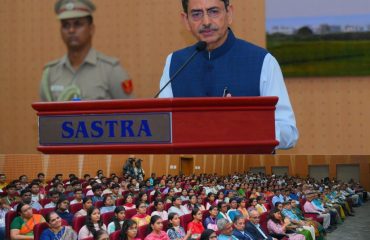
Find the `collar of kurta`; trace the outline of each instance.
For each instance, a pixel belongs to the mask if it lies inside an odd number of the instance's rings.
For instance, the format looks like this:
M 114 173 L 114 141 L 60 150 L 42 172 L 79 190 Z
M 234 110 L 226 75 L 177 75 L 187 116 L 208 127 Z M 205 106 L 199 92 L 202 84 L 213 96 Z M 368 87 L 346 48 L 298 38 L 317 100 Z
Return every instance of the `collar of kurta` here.
M 228 34 L 226 41 L 219 47 L 209 52 L 210 51 L 204 51 L 204 57 L 209 60 L 212 60 L 220 57 L 227 53 L 233 46 L 236 40 L 236 38 L 232 30 L 229 27 Z

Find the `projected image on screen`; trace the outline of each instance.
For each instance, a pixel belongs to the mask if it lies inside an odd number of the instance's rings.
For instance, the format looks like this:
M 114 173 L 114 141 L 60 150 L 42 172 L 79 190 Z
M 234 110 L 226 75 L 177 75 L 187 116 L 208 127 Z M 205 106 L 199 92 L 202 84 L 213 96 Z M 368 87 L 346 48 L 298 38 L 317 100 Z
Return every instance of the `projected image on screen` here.
M 267 48 L 277 59 L 281 65 L 284 75 L 289 77 L 322 76 L 363 76 L 370 75 L 370 5 L 369 0 L 303 0 L 299 1 L 293 0 L 266 0 L 266 16 Z

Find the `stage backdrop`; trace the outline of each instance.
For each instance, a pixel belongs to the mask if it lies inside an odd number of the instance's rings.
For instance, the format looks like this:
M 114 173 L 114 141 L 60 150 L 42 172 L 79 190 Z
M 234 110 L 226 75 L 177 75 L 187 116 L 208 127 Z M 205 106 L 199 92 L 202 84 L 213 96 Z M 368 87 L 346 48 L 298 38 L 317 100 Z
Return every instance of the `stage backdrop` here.
M 37 139 L 37 123 L 35 113 L 29 105 L 39 99 L 39 84 L 44 64 L 63 55 L 66 51 L 59 35 L 59 24 L 53 11 L 54 0 L 2 0 L 0 10 L 0 80 L 1 84 L 0 105 L 0 153 L 36 153 Z M 183 27 L 179 15 L 181 8 L 180 0 L 94 0 L 98 8 L 95 17 L 97 28 L 93 46 L 104 53 L 118 57 L 133 78 L 135 95 L 139 98 L 151 98 L 157 90 L 166 56 L 173 50 L 184 47 L 195 41 Z M 311 78 L 285 79 L 296 115 L 300 134 L 298 146 L 294 150 L 282 152 L 286 154 L 292 153 L 307 154 L 370 154 L 370 148 L 365 147 L 370 141 L 370 110 L 366 104 L 370 91 L 370 81 L 369 77 L 351 78 Z M 234 22 L 232 27 L 238 36 L 261 46 L 265 46 L 265 3 L 261 0 L 231 0 L 235 8 Z

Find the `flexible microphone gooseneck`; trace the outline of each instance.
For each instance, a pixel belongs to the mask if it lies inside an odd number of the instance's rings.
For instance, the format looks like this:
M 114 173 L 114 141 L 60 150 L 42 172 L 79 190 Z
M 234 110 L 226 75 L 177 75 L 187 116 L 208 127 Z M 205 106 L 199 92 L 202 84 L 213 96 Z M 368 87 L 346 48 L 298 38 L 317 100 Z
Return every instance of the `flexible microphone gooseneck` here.
M 154 97 L 155 98 L 157 98 L 164 89 L 174 80 L 177 76 L 191 61 L 198 53 L 206 49 L 207 45 L 207 43 L 203 41 L 201 41 L 196 44 L 196 49 L 193 53 L 187 60 L 177 71 L 170 79 L 160 90 Z

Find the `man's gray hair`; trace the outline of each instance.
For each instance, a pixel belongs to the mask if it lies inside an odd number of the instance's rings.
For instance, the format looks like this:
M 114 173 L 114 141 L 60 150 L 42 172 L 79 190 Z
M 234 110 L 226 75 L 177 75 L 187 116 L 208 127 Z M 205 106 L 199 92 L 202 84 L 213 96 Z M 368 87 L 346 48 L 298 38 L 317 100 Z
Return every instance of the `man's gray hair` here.
M 222 231 L 226 229 L 226 225 L 230 223 L 229 222 L 227 219 L 223 218 L 222 218 L 218 220 L 217 223 L 217 227 L 219 231 Z

